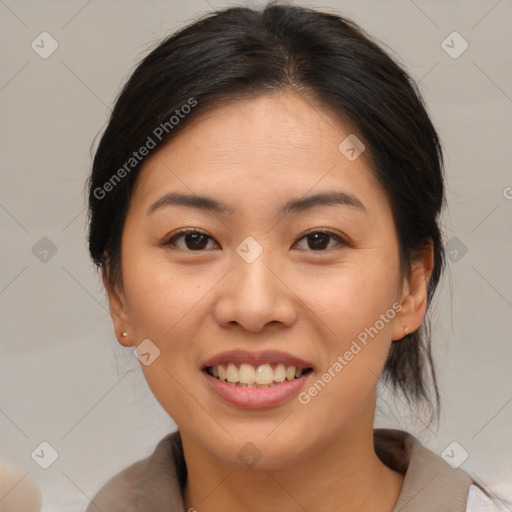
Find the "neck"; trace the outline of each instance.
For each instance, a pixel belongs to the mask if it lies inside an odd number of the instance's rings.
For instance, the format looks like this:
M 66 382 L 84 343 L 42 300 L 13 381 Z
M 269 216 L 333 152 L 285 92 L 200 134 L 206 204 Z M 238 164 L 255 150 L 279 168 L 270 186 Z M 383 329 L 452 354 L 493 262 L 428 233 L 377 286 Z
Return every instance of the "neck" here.
M 289 467 L 270 470 L 257 469 L 257 465 L 249 469 L 234 467 L 208 454 L 191 439 L 182 433 L 184 451 L 188 474 L 183 496 L 186 511 L 231 512 L 259 510 L 274 512 L 285 510 L 291 512 L 350 512 L 369 509 L 375 512 L 392 512 L 402 488 L 404 476 L 384 465 L 377 456 L 373 447 L 373 415 L 370 422 L 359 421 L 338 435 L 328 445 L 313 451 L 313 455 Z M 361 423 L 367 424 L 363 429 Z

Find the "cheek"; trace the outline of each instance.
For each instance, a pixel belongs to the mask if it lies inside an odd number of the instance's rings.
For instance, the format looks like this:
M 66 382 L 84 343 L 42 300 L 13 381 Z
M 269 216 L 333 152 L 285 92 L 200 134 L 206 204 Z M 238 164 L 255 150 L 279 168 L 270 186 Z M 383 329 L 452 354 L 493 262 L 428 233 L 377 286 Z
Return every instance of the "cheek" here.
M 321 333 L 317 333 L 322 339 L 325 352 L 321 367 L 302 395 L 299 410 L 308 411 L 303 417 L 309 428 L 314 429 L 316 424 L 323 424 L 327 426 L 324 434 L 329 437 L 327 430 L 334 434 L 341 424 L 348 423 L 365 409 L 372 398 L 390 348 L 392 327 L 397 312 L 393 307 L 396 294 L 395 276 L 388 273 L 387 277 L 375 268 L 373 274 L 366 266 L 366 271 L 354 268 L 349 272 L 341 273 L 329 280 L 329 291 L 321 290 L 311 296 L 310 305 L 318 318 L 322 320 L 320 325 Z
M 148 338 L 155 345 L 158 356 L 148 365 L 141 364 L 145 379 L 154 396 L 163 408 L 179 425 L 186 425 L 188 417 L 192 414 L 197 418 L 206 421 L 201 415 L 202 410 L 196 402 L 191 399 L 187 390 L 190 385 L 190 373 L 198 357 L 196 353 L 197 349 L 192 342 L 200 322 L 197 317 L 201 302 L 207 291 L 214 283 L 213 276 L 211 284 L 191 277 L 190 272 L 178 271 L 176 266 L 139 254 L 132 253 L 126 260 L 126 266 L 123 271 L 131 323 L 138 343 Z
M 379 321 L 378 328 L 385 333 L 391 330 L 392 320 L 396 314 L 392 307 L 397 296 L 398 272 L 391 269 L 385 265 L 370 262 L 371 258 L 362 258 L 358 261 L 355 260 L 341 269 L 327 272 L 323 277 L 314 277 L 303 278 L 304 292 L 309 307 L 323 320 L 326 327 L 330 330 L 333 343 L 342 346 L 354 339 L 362 332 L 376 323 L 382 314 L 386 315 L 385 323 L 383 327 Z M 308 286 L 314 280 L 315 285 Z M 393 309 L 387 315 L 389 308 Z
M 213 274 L 209 277 L 202 275 L 202 278 L 195 277 L 193 269 L 176 266 L 162 259 L 131 253 L 124 262 L 123 273 L 132 326 L 139 337 L 161 339 L 167 335 L 171 335 L 172 331 L 179 322 L 181 327 L 186 324 L 184 320 L 204 296 L 215 281 Z
M 337 272 L 333 272 L 323 287 L 310 287 L 315 292 L 308 295 L 312 301 L 308 304 L 322 321 L 321 327 L 325 353 L 321 369 L 306 393 L 302 403 L 306 402 L 312 417 L 329 422 L 329 414 L 333 414 L 333 404 L 340 408 L 336 413 L 342 422 L 356 416 L 372 394 L 387 358 L 391 342 L 391 334 L 397 311 L 400 306 L 395 301 L 397 294 L 398 270 L 393 271 L 387 264 L 369 255 Z
M 183 371 L 187 361 L 173 356 L 163 354 L 149 366 L 141 366 L 147 384 L 155 398 L 163 409 L 181 429 L 189 431 L 209 432 L 212 428 L 212 413 L 207 410 L 208 399 L 195 387 L 191 386 L 190 375 L 190 370 Z

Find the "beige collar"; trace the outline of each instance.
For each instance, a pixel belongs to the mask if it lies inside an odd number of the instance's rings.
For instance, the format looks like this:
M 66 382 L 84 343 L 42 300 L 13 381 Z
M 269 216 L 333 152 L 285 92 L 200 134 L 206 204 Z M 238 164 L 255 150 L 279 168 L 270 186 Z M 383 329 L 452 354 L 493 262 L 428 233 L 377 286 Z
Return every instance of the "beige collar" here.
M 440 457 L 422 445 L 420 441 L 405 431 L 389 429 L 374 429 L 374 440 L 375 450 L 380 459 L 387 465 L 395 470 L 406 474 L 398 501 L 392 512 L 465 512 L 469 487 L 473 483 L 473 479 L 461 469 L 454 469 Z

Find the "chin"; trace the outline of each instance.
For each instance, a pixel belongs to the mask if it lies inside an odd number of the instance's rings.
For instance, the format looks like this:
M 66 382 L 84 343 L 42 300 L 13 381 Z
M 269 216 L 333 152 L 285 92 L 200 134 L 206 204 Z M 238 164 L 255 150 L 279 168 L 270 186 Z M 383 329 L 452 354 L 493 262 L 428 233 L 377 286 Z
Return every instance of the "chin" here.
M 247 433 L 239 432 L 233 439 L 227 435 L 221 441 L 213 442 L 211 436 L 205 439 L 207 448 L 215 457 L 225 461 L 225 463 L 238 469 L 272 470 L 283 469 L 298 464 L 302 454 L 308 450 L 308 446 L 300 446 L 302 442 L 310 436 L 301 435 L 296 431 L 292 435 L 284 429 L 280 435 L 268 428 L 257 429 L 249 427 Z

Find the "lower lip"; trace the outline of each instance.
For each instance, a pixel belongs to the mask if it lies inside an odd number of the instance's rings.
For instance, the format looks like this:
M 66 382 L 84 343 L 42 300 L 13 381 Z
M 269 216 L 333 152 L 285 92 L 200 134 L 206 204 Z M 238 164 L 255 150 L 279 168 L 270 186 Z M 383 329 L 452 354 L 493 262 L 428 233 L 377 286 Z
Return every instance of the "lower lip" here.
M 205 371 L 201 371 L 208 384 L 212 390 L 227 402 L 240 408 L 254 409 L 272 407 L 280 404 L 286 401 L 299 392 L 312 372 L 309 372 L 293 380 L 284 382 L 268 388 L 250 388 L 234 385 L 218 379 L 210 375 Z

